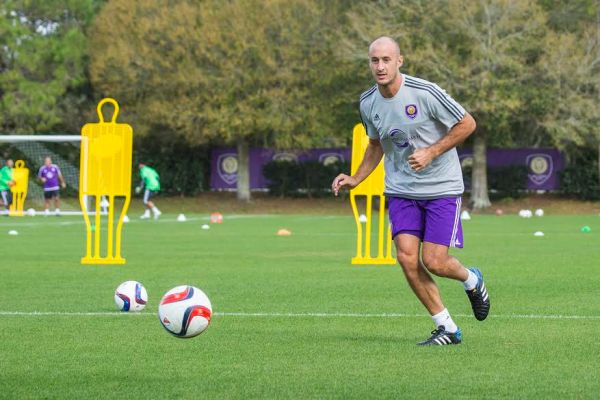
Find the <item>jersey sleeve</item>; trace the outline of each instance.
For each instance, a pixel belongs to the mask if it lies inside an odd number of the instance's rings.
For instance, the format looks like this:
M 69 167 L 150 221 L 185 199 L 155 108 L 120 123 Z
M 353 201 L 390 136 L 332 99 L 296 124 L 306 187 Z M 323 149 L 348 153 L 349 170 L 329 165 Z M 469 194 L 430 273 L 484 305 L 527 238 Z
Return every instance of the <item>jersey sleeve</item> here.
M 8 168 L 6 167 L 4 167 L 0 169 L 0 182 L 2 183 L 6 183 L 9 181 L 10 181 L 8 173 Z
M 366 115 L 363 109 L 363 103 L 361 103 L 359 107 L 359 110 L 361 121 L 364 127 L 369 138 L 374 139 L 379 139 L 379 135 L 376 128 L 370 120 Z
M 145 169 L 143 168 L 141 169 L 140 170 L 140 175 L 141 184 L 142 188 L 147 182 L 147 174 Z
M 37 176 L 40 178 L 44 177 L 42 176 L 42 172 L 44 168 L 43 166 L 39 168 Z
M 428 103 L 431 114 L 433 118 L 439 121 L 446 126 L 450 128 L 460 121 L 465 116 L 466 112 L 464 108 L 442 89 L 438 86 L 434 84 L 433 90 L 429 91 Z
M 56 164 L 55 167 L 57 171 L 58 176 L 62 176 L 62 173 L 60 169 Z

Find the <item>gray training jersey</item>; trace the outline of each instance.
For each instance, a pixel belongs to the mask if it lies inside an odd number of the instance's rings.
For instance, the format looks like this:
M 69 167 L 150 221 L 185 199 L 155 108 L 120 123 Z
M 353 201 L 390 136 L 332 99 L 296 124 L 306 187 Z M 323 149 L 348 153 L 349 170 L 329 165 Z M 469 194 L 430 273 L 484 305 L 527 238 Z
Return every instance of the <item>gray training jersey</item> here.
M 430 146 L 441 139 L 466 113 L 463 107 L 459 104 L 437 85 L 421 79 L 402 74 L 403 81 L 398 93 L 392 98 L 384 98 L 375 85 L 360 96 L 360 116 L 370 138 L 380 140 L 385 154 L 385 195 L 417 199 L 433 199 L 442 197 L 462 195 L 464 189 L 461 167 L 456 149 L 452 148 L 435 159 L 425 168 L 419 172 L 413 171 L 408 163 L 408 158 L 415 149 Z

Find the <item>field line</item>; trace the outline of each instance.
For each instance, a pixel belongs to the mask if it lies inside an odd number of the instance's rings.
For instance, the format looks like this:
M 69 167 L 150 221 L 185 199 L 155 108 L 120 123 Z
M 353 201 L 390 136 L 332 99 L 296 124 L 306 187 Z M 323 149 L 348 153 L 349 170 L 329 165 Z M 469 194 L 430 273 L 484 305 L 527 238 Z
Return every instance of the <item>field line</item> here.
M 270 318 L 430 318 L 425 314 L 383 313 L 362 314 L 358 313 L 289 313 L 267 312 L 217 312 L 213 315 L 221 317 L 247 317 Z M 56 311 L 0 311 L 0 316 L 27 316 L 40 317 L 45 316 L 58 317 L 63 316 L 70 317 L 83 316 L 81 317 L 92 316 L 148 316 L 157 317 L 156 313 L 146 312 L 137 313 L 111 312 L 78 312 Z M 557 314 L 553 315 L 535 314 L 492 314 L 489 318 L 512 319 L 531 319 L 554 320 L 600 320 L 600 315 L 593 315 L 589 316 L 581 315 L 565 315 Z M 467 314 L 455 314 L 454 317 L 470 317 L 473 315 Z

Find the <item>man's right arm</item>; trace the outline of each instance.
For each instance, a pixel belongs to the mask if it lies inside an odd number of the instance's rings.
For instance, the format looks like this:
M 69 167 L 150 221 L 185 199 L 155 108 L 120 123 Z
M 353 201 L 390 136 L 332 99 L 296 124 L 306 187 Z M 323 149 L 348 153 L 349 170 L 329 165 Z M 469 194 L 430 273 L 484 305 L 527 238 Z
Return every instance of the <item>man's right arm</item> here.
M 332 184 L 332 190 L 337 197 L 340 189 L 345 187 L 351 189 L 352 189 L 359 185 L 362 181 L 368 177 L 377 166 L 383 157 L 383 149 L 379 140 L 370 138 L 362 161 L 355 174 L 351 176 L 344 174 L 337 175 Z

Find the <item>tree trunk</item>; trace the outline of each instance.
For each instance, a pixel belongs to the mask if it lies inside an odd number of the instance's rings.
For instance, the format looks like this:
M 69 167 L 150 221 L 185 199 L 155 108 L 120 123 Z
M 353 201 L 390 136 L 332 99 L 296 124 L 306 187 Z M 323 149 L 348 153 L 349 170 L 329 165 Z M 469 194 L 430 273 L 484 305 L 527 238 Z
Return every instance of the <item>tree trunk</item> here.
M 243 139 L 238 142 L 237 148 L 238 156 L 237 186 L 237 199 L 241 201 L 249 201 L 251 197 L 250 193 L 249 170 L 249 147 L 247 142 Z
M 473 209 L 482 209 L 491 206 L 488 194 L 487 171 L 487 162 L 486 153 L 487 151 L 485 135 L 481 132 L 476 132 L 474 136 L 473 153 L 472 183 L 471 188 L 471 204 Z

